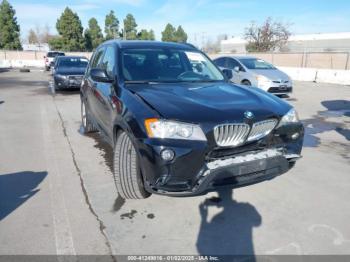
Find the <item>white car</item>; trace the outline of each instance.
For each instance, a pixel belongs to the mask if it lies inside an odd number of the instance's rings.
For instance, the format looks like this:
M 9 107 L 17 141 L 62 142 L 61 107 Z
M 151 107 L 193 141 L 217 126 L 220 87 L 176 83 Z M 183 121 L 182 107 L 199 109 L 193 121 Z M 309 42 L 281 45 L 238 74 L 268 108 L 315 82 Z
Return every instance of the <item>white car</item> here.
M 286 74 L 275 67 L 271 64 L 263 60 L 254 57 L 244 56 L 223 56 L 213 60 L 216 65 L 221 69 L 227 69 L 232 70 L 232 76 L 231 81 L 237 84 L 247 85 L 251 86 L 255 86 L 264 90 L 271 93 L 278 95 L 284 95 L 292 93 L 293 88 L 291 78 Z
M 47 53 L 45 57 L 44 55 L 45 68 L 46 72 L 47 70 L 48 72 L 53 65 L 54 59 L 56 56 L 65 56 L 65 53 L 61 52 L 53 51 L 51 51 Z

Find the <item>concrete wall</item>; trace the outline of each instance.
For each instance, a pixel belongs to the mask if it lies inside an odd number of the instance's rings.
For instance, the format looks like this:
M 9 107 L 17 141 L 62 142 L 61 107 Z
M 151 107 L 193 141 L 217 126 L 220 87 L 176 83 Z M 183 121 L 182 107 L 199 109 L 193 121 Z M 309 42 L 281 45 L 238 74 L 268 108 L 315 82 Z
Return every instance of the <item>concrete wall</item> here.
M 350 85 L 350 70 L 333 70 L 327 69 L 305 68 L 283 67 L 277 67 L 281 70 L 288 74 L 293 80 L 302 81 L 311 81 L 323 83 L 328 83 L 346 85 Z
M 45 66 L 44 61 L 44 57 L 46 54 L 46 52 L 32 51 L 14 51 L 0 50 L 0 67 L 4 68 L 11 67 L 16 68 L 25 66 L 28 67 L 43 67 Z M 90 59 L 92 54 L 91 52 L 68 52 L 64 53 L 68 56 L 70 55 L 75 56 L 84 56 Z

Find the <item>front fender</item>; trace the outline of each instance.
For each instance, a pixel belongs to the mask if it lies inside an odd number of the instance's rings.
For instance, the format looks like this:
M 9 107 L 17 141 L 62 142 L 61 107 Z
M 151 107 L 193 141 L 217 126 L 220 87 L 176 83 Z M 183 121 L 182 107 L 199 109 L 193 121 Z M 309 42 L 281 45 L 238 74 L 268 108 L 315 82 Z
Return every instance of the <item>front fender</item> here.
M 124 88 L 121 90 L 120 97 L 120 107 L 114 118 L 113 124 L 114 144 L 116 141 L 118 131 L 122 130 L 126 132 L 131 135 L 135 139 L 142 139 L 147 138 L 147 133 L 144 124 L 144 120 L 148 118 L 155 118 L 160 117 L 159 113 L 154 110 L 147 105 L 141 98 L 131 91 Z

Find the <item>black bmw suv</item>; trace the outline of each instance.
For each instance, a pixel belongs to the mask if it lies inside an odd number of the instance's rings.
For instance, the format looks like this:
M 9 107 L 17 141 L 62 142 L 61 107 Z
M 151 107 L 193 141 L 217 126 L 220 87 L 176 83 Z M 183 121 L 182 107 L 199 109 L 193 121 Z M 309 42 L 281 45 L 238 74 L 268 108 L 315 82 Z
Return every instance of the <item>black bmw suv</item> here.
M 113 41 L 104 42 L 96 49 L 86 71 L 81 88 L 81 102 L 82 124 L 85 132 L 100 131 L 114 149 L 114 176 L 117 189 L 121 197 L 138 199 L 148 197 L 152 193 L 175 196 L 189 196 L 203 194 L 223 186 L 238 187 L 271 179 L 288 171 L 300 157 L 303 141 L 304 129 L 298 118 L 296 111 L 287 103 L 276 97 L 255 87 L 240 86 L 229 83 L 230 71 L 220 71 L 205 54 L 188 44 L 184 44 L 148 41 Z

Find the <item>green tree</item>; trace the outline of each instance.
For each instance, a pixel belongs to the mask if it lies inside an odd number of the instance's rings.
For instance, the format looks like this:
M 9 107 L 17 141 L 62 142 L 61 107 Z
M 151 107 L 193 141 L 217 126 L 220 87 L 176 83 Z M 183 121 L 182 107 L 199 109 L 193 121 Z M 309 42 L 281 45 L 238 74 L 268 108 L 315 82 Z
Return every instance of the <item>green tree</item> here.
M 137 38 L 140 40 L 155 40 L 154 32 L 153 30 L 147 31 L 146 29 L 142 29 L 137 35 Z
M 105 28 L 106 40 L 115 39 L 118 37 L 119 27 L 119 21 L 115 15 L 113 10 L 111 10 L 109 14 L 105 16 Z
M 22 47 L 20 41 L 20 28 L 17 22 L 17 17 L 16 19 L 15 13 L 16 13 L 13 7 L 11 6 L 7 0 L 3 0 L 0 5 L 0 48 L 8 49 L 11 50 L 18 49 L 22 49 Z
M 97 21 L 95 18 L 91 18 L 88 22 L 88 28 L 85 32 L 84 37 L 86 41 L 85 35 L 86 37 L 86 32 L 90 38 L 93 50 L 95 48 L 102 43 L 104 39 L 103 38 L 102 32 L 100 26 L 99 26 Z M 85 42 L 85 46 L 86 48 L 86 44 Z
M 187 41 L 188 36 L 187 35 L 181 26 L 181 25 L 179 26 L 178 27 L 175 33 L 175 38 L 176 42 L 181 42 L 186 43 Z
M 80 20 L 78 15 L 71 10 L 70 8 L 66 7 L 60 18 L 57 20 L 56 27 L 59 34 L 62 38 L 63 45 L 61 49 L 68 51 L 80 51 L 84 49 L 83 27 Z
M 154 41 L 155 39 L 155 35 L 153 30 L 151 29 L 148 34 L 149 38 L 148 40 L 150 40 Z
M 56 50 L 64 50 L 64 42 L 62 36 L 57 36 L 57 35 L 55 36 L 51 36 L 48 42 L 51 49 Z
M 162 30 L 162 41 L 171 42 L 176 42 L 176 30 L 174 26 L 169 23 L 168 23 L 165 28 L 163 32 Z
M 86 29 L 84 33 L 84 40 L 85 50 L 87 51 L 91 51 L 93 50 L 93 46 L 92 39 L 90 33 L 90 31 Z
M 132 14 L 127 14 L 127 15 L 123 22 L 124 22 L 124 27 L 123 34 L 125 34 L 125 38 L 128 40 L 133 40 L 137 39 L 137 24 L 135 20 L 135 19 Z M 125 33 L 124 31 L 125 29 Z
M 28 43 L 31 44 L 35 44 L 39 43 L 39 38 L 36 32 L 32 29 L 30 29 L 28 35 Z

